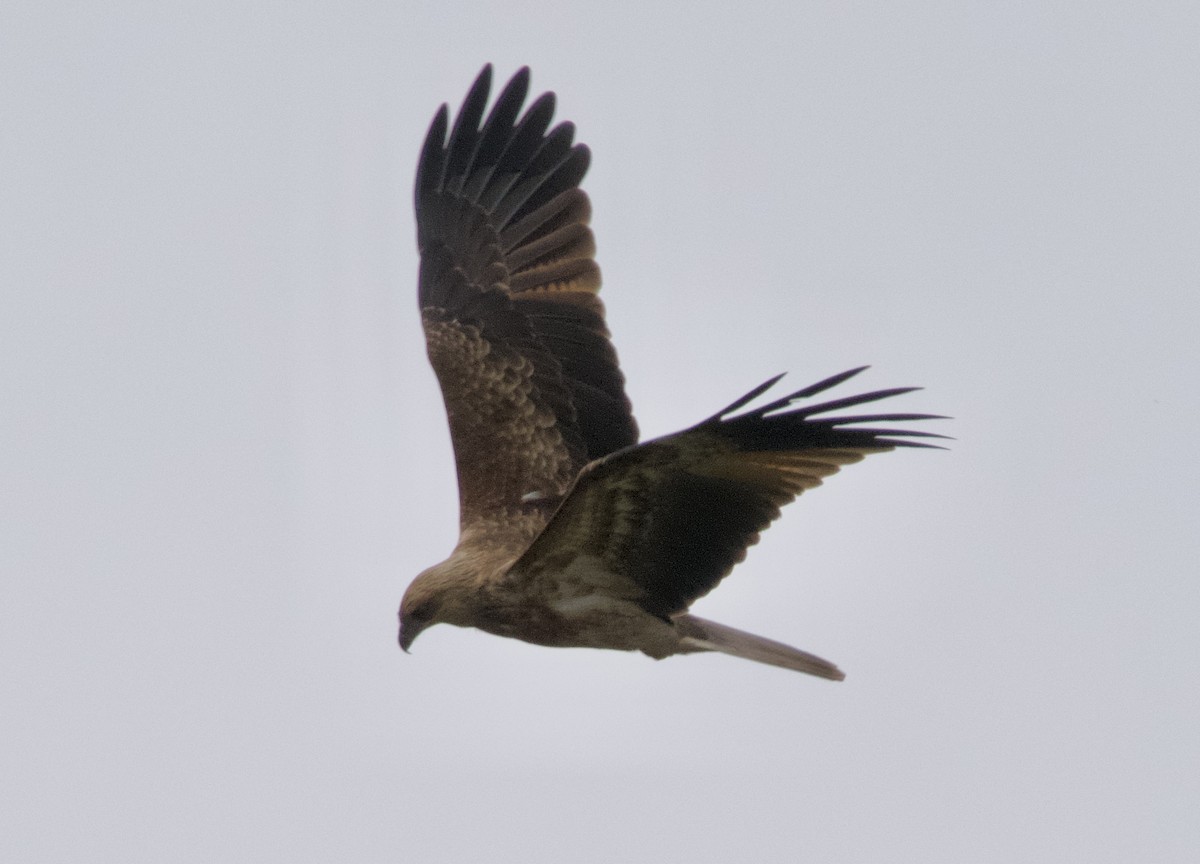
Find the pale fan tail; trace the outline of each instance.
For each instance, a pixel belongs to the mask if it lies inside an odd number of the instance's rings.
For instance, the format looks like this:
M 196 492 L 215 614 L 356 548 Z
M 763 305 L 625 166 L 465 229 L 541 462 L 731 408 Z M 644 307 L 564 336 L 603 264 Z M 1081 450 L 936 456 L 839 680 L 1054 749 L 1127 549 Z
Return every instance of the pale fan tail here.
M 701 650 L 711 650 L 836 681 L 843 680 L 845 676 L 835 665 L 821 658 L 779 642 L 687 614 L 681 614 L 672 619 L 681 637 L 681 645 L 684 651 Z

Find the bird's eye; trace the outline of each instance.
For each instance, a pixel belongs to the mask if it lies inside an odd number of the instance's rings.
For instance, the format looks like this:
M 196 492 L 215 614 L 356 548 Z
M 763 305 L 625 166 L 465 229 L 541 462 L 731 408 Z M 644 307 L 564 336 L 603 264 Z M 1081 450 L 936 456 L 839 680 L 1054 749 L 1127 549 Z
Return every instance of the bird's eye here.
M 426 623 L 432 620 L 434 616 L 434 604 L 427 602 L 419 605 L 410 610 L 407 617 L 412 620 L 418 623 Z

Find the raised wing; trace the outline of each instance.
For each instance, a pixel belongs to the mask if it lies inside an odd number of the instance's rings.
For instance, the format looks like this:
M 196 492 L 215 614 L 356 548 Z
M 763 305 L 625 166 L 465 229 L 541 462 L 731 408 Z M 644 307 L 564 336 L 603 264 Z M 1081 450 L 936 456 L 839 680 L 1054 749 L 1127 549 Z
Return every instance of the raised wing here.
M 639 603 L 648 612 L 666 618 L 680 613 L 719 583 L 745 555 L 747 549 L 780 513 L 780 508 L 845 465 L 899 446 L 920 447 L 934 446 L 909 439 L 944 437 L 923 432 L 863 427 L 859 424 L 935 419 L 936 415 L 905 413 L 831 417 L 817 416 L 908 392 L 916 387 L 883 390 L 800 408 L 792 404 L 828 389 L 863 370 L 855 369 L 832 377 L 750 412 L 730 416 L 778 381 L 773 378 L 707 420 L 687 430 L 615 454 L 586 470 L 550 523 L 511 569 L 509 579 L 558 580 L 561 573 L 587 573 L 587 591 L 606 590 Z M 571 586 L 563 585 L 557 593 L 571 593 Z
M 600 275 L 595 260 L 588 198 L 578 186 L 591 159 L 584 144 L 572 145 L 574 127 L 567 122 L 548 129 L 554 110 L 554 93 L 544 93 L 518 118 L 528 90 L 529 70 L 524 67 L 509 81 L 483 120 L 491 82 L 491 65 L 484 67 L 464 101 L 447 140 L 448 110 L 444 104 L 434 119 L 422 149 L 415 194 L 420 263 L 419 298 L 429 357 L 440 383 L 448 415 L 459 477 L 461 529 L 506 525 L 530 538 L 539 530 L 585 463 L 637 442 L 637 432 L 599 298 Z

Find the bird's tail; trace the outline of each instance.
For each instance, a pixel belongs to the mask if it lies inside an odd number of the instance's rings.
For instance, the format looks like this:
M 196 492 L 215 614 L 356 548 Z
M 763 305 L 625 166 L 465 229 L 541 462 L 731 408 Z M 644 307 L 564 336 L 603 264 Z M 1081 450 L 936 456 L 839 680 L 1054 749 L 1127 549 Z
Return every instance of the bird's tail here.
M 684 651 L 711 650 L 750 660 L 793 670 L 836 681 L 844 680 L 845 675 L 833 663 L 811 654 L 778 642 L 688 614 L 681 614 L 672 619 L 681 637 L 681 645 Z

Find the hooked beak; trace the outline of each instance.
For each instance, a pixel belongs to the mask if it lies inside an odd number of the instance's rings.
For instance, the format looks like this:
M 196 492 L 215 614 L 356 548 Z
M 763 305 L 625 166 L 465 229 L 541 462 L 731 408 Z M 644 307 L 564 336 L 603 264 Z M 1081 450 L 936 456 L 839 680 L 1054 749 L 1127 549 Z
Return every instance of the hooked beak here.
M 424 628 L 424 626 L 412 620 L 401 616 L 398 640 L 402 650 L 407 654 L 412 643 Z

